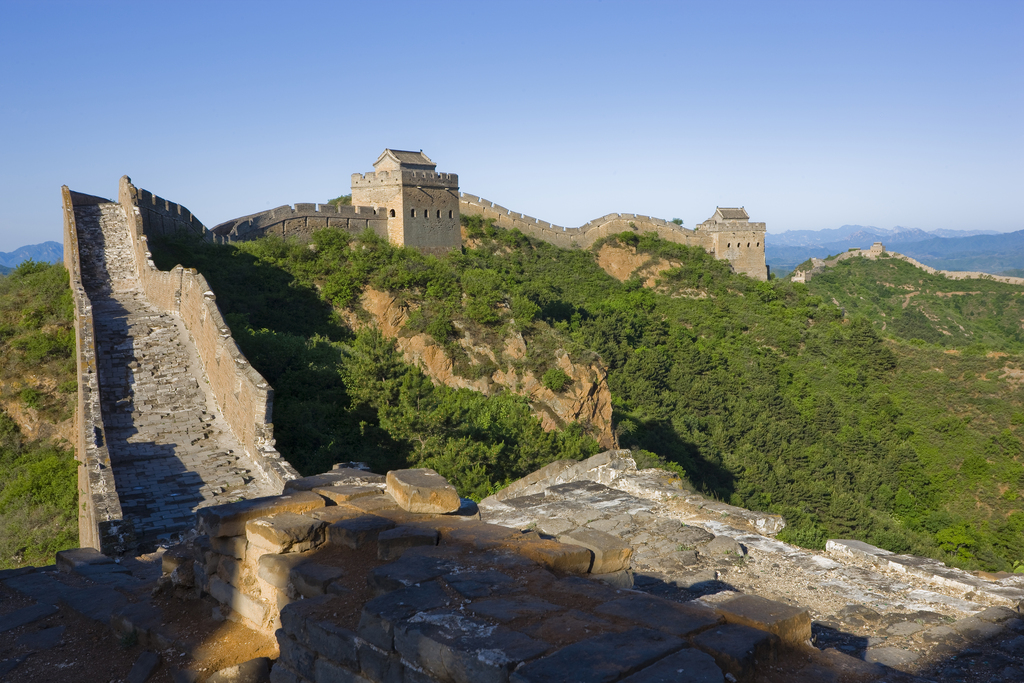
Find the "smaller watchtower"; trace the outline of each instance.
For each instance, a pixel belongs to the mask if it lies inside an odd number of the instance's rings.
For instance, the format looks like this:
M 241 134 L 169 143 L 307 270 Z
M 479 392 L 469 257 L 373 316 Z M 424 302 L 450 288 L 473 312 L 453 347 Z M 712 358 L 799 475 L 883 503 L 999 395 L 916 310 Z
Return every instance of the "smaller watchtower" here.
M 385 149 L 374 164 L 375 172 L 351 174 L 352 204 L 356 206 L 372 206 L 379 214 L 383 209 L 388 221 L 388 239 L 392 244 L 413 247 L 425 253 L 441 254 L 461 247 L 458 175 L 435 172 L 436 164 L 422 152 Z
M 697 226 L 698 233 L 701 237 L 702 246 L 715 254 L 716 258 L 730 261 L 736 273 L 744 273 L 756 279 L 767 280 L 768 274 L 765 262 L 765 253 L 764 240 L 767 226 L 762 222 L 750 222 L 748 214 L 744 207 L 734 208 L 718 207 L 712 217 Z

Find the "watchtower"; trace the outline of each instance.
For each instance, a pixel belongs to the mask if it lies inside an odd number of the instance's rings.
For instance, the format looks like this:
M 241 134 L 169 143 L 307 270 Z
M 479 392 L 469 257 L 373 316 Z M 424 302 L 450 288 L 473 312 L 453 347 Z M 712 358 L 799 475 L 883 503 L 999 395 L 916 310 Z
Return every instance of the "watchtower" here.
M 762 280 L 767 280 L 768 275 L 765 260 L 764 240 L 766 232 L 765 222 L 750 222 L 748 214 L 744 207 L 734 208 L 718 207 L 714 215 L 697 227 L 703 247 L 714 254 L 717 259 L 726 259 L 731 262 L 735 271 Z
M 374 164 L 375 171 L 363 174 L 356 173 L 351 176 L 352 204 L 358 206 L 371 206 L 380 214 L 382 209 L 388 220 L 388 239 L 392 244 L 417 248 L 420 252 L 441 254 L 461 247 L 458 175 L 435 172 L 436 164 L 422 152 L 385 149 Z

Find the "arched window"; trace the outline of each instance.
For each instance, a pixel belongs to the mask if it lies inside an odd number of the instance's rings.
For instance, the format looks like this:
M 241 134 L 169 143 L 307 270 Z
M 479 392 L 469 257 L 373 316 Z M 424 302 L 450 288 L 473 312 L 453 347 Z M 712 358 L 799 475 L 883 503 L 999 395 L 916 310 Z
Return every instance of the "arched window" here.
M 437 218 L 441 218 L 441 210 L 437 210 L 436 212 L 436 216 Z
M 747 247 L 749 248 L 750 247 L 750 243 L 747 243 Z
M 390 217 L 395 217 L 396 215 L 396 213 L 394 209 L 391 209 L 390 212 Z
M 760 244 L 758 241 L 755 246 L 759 247 L 760 245 Z
M 415 217 L 416 215 L 416 211 L 415 209 L 411 209 L 410 217 Z
M 731 243 L 728 243 L 727 246 L 727 248 L 731 248 Z
M 453 217 L 453 210 L 449 210 L 448 215 L 449 219 L 452 219 Z

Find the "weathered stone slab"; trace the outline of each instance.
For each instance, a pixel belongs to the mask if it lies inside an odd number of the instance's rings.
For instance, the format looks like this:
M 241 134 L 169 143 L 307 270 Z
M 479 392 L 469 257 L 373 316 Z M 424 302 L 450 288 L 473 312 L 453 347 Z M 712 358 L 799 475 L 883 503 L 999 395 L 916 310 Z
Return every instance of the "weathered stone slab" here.
M 443 539 L 448 542 L 468 544 L 479 550 L 485 550 L 504 546 L 512 539 L 521 535 L 519 530 L 484 522 L 469 521 L 456 526 L 442 527 L 440 531 Z
M 563 683 L 570 680 L 576 683 L 610 683 L 645 668 L 663 657 L 684 647 L 685 641 L 660 631 L 638 628 L 619 633 L 601 635 L 569 645 L 550 655 L 519 667 L 509 678 L 511 683 Z
M 627 569 L 616 572 L 601 574 L 590 574 L 589 578 L 601 581 L 616 588 L 623 589 L 631 589 L 635 586 L 633 572 Z
M 711 656 L 699 650 L 692 648 L 685 648 L 669 656 L 623 680 L 622 683 L 678 683 L 682 681 L 689 683 L 724 683 L 725 679 L 722 671 Z
M 269 615 L 268 605 L 242 592 L 218 577 L 213 577 L 210 581 L 210 594 L 221 603 L 248 620 L 257 625 L 264 623 Z
M 104 624 L 109 624 L 113 612 L 120 609 L 128 602 L 123 594 L 107 586 L 100 586 L 96 585 L 77 589 L 70 590 L 62 594 L 61 601 L 69 607 L 86 617 Z
M 305 514 L 310 517 L 327 522 L 329 525 L 342 520 L 351 519 L 365 515 L 366 513 L 359 509 L 358 509 L 345 504 L 341 505 L 334 505 L 314 510 Z
M 717 605 L 716 611 L 729 623 L 740 624 L 772 633 L 780 638 L 782 642 L 792 645 L 802 645 L 811 639 L 811 619 L 807 609 L 789 605 L 753 595 L 740 595 Z
M 341 485 L 337 486 L 323 486 L 312 488 L 313 492 L 336 504 L 353 500 L 369 496 L 380 496 L 383 492 L 381 488 L 377 487 L 354 485 Z
M 577 545 L 564 544 L 554 541 L 539 539 L 527 539 L 508 546 L 517 553 L 536 562 L 541 565 L 558 572 L 581 574 L 587 573 L 592 562 L 593 553 L 588 549 Z
M 370 585 L 380 592 L 389 592 L 405 587 L 426 582 L 447 574 L 459 568 L 454 555 L 442 548 L 421 548 L 409 549 L 399 560 L 373 569 L 368 578 Z M 422 551 L 436 551 L 427 553 Z
M 35 605 L 22 608 L 5 615 L 0 620 L 0 633 L 15 629 L 51 615 L 59 610 L 53 605 L 40 603 Z
M 473 613 L 502 623 L 506 623 L 521 617 L 544 615 L 562 610 L 562 608 L 539 598 L 528 596 L 516 596 L 504 598 L 496 598 L 476 601 L 467 606 L 467 609 Z
M 696 636 L 693 641 L 697 647 L 711 655 L 720 668 L 726 673 L 731 674 L 739 681 L 750 681 L 760 666 L 766 666 L 775 660 L 780 638 L 768 632 L 739 624 L 726 624 L 704 632 Z
M 224 537 L 209 537 L 211 549 L 219 554 L 229 556 L 239 560 L 244 559 L 248 540 L 244 534 L 243 535 Z
M 357 630 L 360 636 L 377 647 L 387 650 L 393 649 L 394 625 L 400 621 L 412 616 L 418 612 L 431 610 L 447 606 L 451 600 L 442 588 L 434 582 L 422 585 L 399 588 L 385 595 L 373 599 L 364 604 Z
M 447 480 L 431 468 L 394 470 L 387 473 L 387 492 L 393 497 L 400 507 L 411 512 L 442 514 L 456 512 L 461 506 L 461 501 L 457 491 Z
M 15 642 L 15 646 L 24 647 L 28 649 L 38 651 L 51 649 L 61 643 L 66 626 L 60 625 L 33 632 L 27 632 L 20 636 Z
M 342 577 L 345 573 L 341 568 L 317 563 L 309 562 L 298 566 L 291 570 L 290 575 L 291 584 L 296 592 L 306 598 L 314 597 L 326 594 L 331 583 Z
M 314 549 L 324 542 L 324 528 L 328 525 L 324 521 L 291 512 L 283 512 L 270 517 L 251 519 L 246 523 L 246 537 L 250 545 L 258 546 L 269 553 L 301 552 Z
M 868 560 L 876 563 L 879 558 L 895 554 L 894 553 L 874 546 L 861 541 L 849 539 L 829 539 L 826 544 L 826 552 L 838 556 L 843 556 L 859 558 Z
M 395 650 L 406 660 L 435 676 L 460 683 L 505 683 L 511 671 L 521 662 L 537 658 L 550 649 L 548 644 L 531 638 L 526 635 L 471 618 L 450 610 L 438 610 L 429 612 L 421 612 L 397 624 L 394 630 Z
M 639 625 L 661 630 L 674 635 L 684 637 L 703 631 L 722 622 L 723 618 L 709 608 L 697 605 L 677 603 L 653 596 L 645 595 L 632 595 L 604 603 L 595 609 L 595 613 L 623 618 Z
M 579 546 L 589 549 L 593 555 L 593 559 L 588 571 L 594 574 L 606 574 L 623 570 L 629 569 L 632 552 L 632 547 L 620 538 L 597 530 L 582 528 L 562 535 L 557 538 L 561 542 Z
M 706 556 L 726 556 L 741 557 L 747 553 L 739 542 L 735 538 L 721 535 L 716 537 L 700 548 L 699 553 Z
M 400 509 L 399 505 L 391 495 L 386 492 L 381 495 L 361 497 L 344 502 L 343 504 L 354 509 L 367 513 L 374 513 Z
M 358 549 L 369 543 L 376 541 L 379 534 L 395 527 L 395 523 L 385 518 L 371 515 L 362 516 L 343 520 L 334 523 L 327 527 L 327 539 L 329 544 L 344 546 L 354 550 Z
M 161 662 L 160 654 L 150 651 L 143 651 L 136 660 L 126 679 L 127 683 L 145 683 L 155 671 Z
M 864 655 L 864 661 L 875 664 L 881 664 L 890 668 L 905 669 L 917 661 L 920 655 L 910 651 L 894 647 L 875 647 L 867 649 Z
M 257 567 L 257 576 L 279 590 L 286 590 L 290 581 L 292 569 L 310 560 L 311 553 L 285 553 L 281 554 L 267 553 L 259 557 Z
M 472 571 L 446 575 L 442 577 L 449 586 L 463 596 L 469 598 L 481 598 L 496 594 L 506 593 L 514 587 L 514 580 L 509 576 L 493 569 L 485 571 Z
M 102 564 L 111 564 L 115 561 L 94 548 L 87 547 L 64 550 L 57 552 L 55 562 L 59 571 L 64 572 L 71 572 L 80 567 L 84 566 Z
M 246 524 L 249 520 L 287 512 L 299 514 L 326 506 L 324 499 L 311 491 L 301 491 L 283 495 L 251 499 L 223 505 L 203 508 L 196 512 L 197 526 L 200 532 L 211 536 L 211 542 L 214 537 L 242 536 L 246 534 Z
M 979 641 L 994 640 L 1003 637 L 1007 634 L 1007 630 L 1003 627 L 997 624 L 982 620 L 976 616 L 972 616 L 956 621 L 950 626 L 965 638 L 971 641 Z
M 412 547 L 423 546 L 433 546 L 437 544 L 439 536 L 438 532 L 434 529 L 412 526 L 398 526 L 378 534 L 378 559 L 385 560 L 397 559 L 406 550 Z

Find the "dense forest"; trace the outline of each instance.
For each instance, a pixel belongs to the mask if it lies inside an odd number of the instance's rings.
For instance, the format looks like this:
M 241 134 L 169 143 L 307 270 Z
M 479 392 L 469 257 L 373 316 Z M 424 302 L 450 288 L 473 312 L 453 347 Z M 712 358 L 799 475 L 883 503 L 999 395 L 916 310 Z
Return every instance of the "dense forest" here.
M 945 345 L 917 336 L 896 336 L 865 310 L 833 302 L 827 273 L 806 285 L 777 280 L 762 283 L 738 274 L 703 251 L 628 232 L 609 240 L 681 264 L 663 273 L 653 291 L 637 279 L 619 282 L 597 266 L 594 250 L 565 250 L 487 225 L 477 217 L 462 217 L 471 246 L 441 259 L 394 247 L 368 233 L 356 237 L 334 230 L 321 231 L 310 246 L 271 238 L 229 246 L 179 240 L 154 245 L 154 256 L 162 269 L 181 262 L 206 274 L 242 351 L 275 388 L 275 426 L 279 449 L 303 474 L 322 470 L 338 460 L 365 460 L 378 469 L 406 465 L 432 465 L 467 494 L 479 497 L 555 458 L 585 456 L 597 449 L 584 424 L 545 433 L 523 398 L 506 393 L 491 397 L 435 385 L 419 370 L 404 363 L 393 342 L 368 328 L 353 333 L 341 312 L 359 313 L 359 293 L 367 286 L 396 293 L 417 312 L 408 325 L 429 334 L 456 357 L 463 330 L 518 330 L 533 351 L 521 361 L 542 370 L 556 344 L 577 358 L 590 354 L 605 364 L 615 408 L 613 423 L 621 446 L 632 448 L 642 463 L 677 470 L 701 491 L 737 505 L 780 513 L 789 521 L 782 539 L 817 549 L 830 537 L 858 538 L 895 551 L 934 556 L 963 567 L 1011 571 L 1024 560 L 1024 448 L 1018 435 L 1024 416 L 1018 381 L 1024 377 L 1009 328 Z M 853 292 L 851 281 L 871 281 L 853 263 L 835 271 L 831 287 Z M 981 329 L 990 315 L 968 316 Z
M 7 277 L 0 277 L 0 408 L 0 569 L 20 566 L 53 564 L 55 552 L 78 545 L 77 484 L 77 464 L 70 444 L 55 437 L 53 426 L 71 418 L 77 395 L 74 359 L 73 309 L 67 271 L 62 266 L 30 261 L 21 262 Z M 36 425 L 36 437 L 30 440 L 19 425 L 19 421 Z

